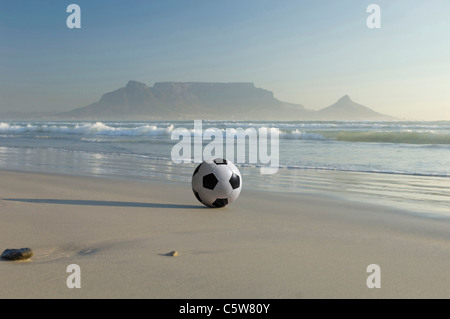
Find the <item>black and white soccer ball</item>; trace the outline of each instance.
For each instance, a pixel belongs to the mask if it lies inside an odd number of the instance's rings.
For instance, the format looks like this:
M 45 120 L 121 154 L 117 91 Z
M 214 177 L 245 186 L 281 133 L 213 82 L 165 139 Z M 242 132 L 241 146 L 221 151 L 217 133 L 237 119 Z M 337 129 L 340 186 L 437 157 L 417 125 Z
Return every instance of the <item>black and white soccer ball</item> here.
M 192 177 L 192 187 L 194 194 L 199 201 L 205 205 L 211 207 L 223 207 L 231 203 L 237 199 L 242 189 L 242 177 L 236 166 L 231 162 L 225 159 L 219 158 L 206 160 L 196 167 Z

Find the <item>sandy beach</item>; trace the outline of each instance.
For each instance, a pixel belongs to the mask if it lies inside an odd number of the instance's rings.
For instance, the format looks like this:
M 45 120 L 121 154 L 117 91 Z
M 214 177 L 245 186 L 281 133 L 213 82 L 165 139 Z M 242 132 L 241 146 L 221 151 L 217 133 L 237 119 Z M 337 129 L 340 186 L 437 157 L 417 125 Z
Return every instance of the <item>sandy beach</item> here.
M 236 202 L 224 209 L 208 209 L 198 204 L 188 185 L 126 181 L 109 179 L 0 171 L 0 249 L 30 247 L 35 251 L 31 260 L 23 262 L 0 261 L 0 298 L 449 298 L 450 224 L 448 220 L 424 218 L 382 207 L 311 195 L 243 191 Z M 366 284 L 368 264 L 378 264 L 381 268 L 381 288 L 369 289 Z M 75 263 L 81 268 L 81 289 L 68 289 L 66 267 Z M 171 250 L 180 254 L 175 257 L 167 256 Z

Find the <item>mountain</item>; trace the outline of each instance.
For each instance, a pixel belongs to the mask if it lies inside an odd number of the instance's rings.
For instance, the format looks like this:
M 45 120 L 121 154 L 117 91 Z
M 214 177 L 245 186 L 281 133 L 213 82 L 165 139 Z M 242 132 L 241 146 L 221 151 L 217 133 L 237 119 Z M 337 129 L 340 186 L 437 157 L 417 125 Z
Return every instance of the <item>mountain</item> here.
M 175 119 L 190 119 L 197 118 L 206 119 L 259 120 L 269 119 L 282 120 L 305 117 L 312 112 L 307 110 L 301 105 L 283 102 L 276 99 L 271 91 L 255 87 L 253 83 L 230 83 L 172 82 L 155 83 L 153 87 L 149 87 L 143 83 L 135 81 L 129 81 L 126 86 L 103 95 L 99 101 L 84 107 L 67 112 L 57 114 L 58 118 L 74 119 L 111 120 L 118 119 L 122 120 Z
M 316 112 L 317 119 L 324 120 L 372 120 L 376 121 L 381 120 L 393 120 L 396 118 L 376 112 L 369 108 L 365 106 L 356 103 L 347 95 L 345 95 L 332 105 L 327 107 L 320 110 Z
M 196 119 L 221 120 L 351 120 L 394 120 L 395 118 L 375 112 L 369 108 L 353 102 L 349 96 L 345 95 L 332 105 L 318 111 L 308 110 L 303 105 L 284 102 L 275 98 L 273 92 L 257 87 L 252 83 L 173 82 L 165 82 L 155 83 L 152 88 L 138 81 L 129 81 L 126 86 L 105 94 L 98 101 L 87 106 L 56 114 L 48 113 L 34 114 L 34 118 L 46 119 L 97 120 L 188 120 Z M 1 118 L 30 119 L 33 114 L 27 114 L 11 113 L 6 116 L 2 115 Z

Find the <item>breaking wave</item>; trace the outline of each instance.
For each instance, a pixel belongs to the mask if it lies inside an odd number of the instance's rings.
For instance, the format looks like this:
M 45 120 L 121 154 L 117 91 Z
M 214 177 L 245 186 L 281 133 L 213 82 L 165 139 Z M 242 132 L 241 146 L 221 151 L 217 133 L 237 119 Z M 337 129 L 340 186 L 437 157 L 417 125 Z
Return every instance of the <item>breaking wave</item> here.
M 164 127 L 158 127 L 155 125 L 143 125 L 135 127 L 116 127 L 105 124 L 101 122 L 97 122 L 95 123 L 85 123 L 61 125 L 57 124 L 16 124 L 0 123 L 0 132 L 21 133 L 31 132 L 46 133 L 74 134 L 83 135 L 99 135 L 122 136 L 140 136 L 147 135 L 149 136 L 170 134 L 175 126 L 171 125 Z
M 348 132 L 342 131 L 332 134 L 329 136 L 338 141 L 356 142 L 377 143 L 392 143 L 415 144 L 450 144 L 450 134 L 441 132 L 426 131 L 418 132 L 405 131 L 397 132 Z
M 224 127 L 227 123 L 216 123 L 223 127 L 218 130 L 225 136 L 239 134 L 251 130 L 255 133 L 262 129 L 266 129 L 269 134 L 278 133 L 280 139 L 289 140 L 338 141 L 347 142 L 382 143 L 437 145 L 450 145 L 450 130 L 441 130 L 409 128 L 387 129 L 383 127 L 376 127 L 372 122 L 370 128 L 365 130 L 348 128 L 349 123 L 345 123 L 345 127 L 340 127 L 335 123 L 328 123 L 327 129 L 323 129 L 324 123 L 321 127 L 314 129 L 314 123 L 309 123 L 307 128 L 297 123 L 290 126 L 270 127 L 268 122 L 266 127 L 262 125 L 258 127 L 252 126 L 247 123 L 241 123 L 244 128 L 234 127 Z M 90 123 L 30 123 L 22 122 L 20 123 L 0 123 L 0 133 L 5 134 L 37 133 L 54 134 L 69 134 L 89 136 L 162 136 L 172 134 L 175 128 L 173 123 L 110 123 L 106 124 L 102 122 Z M 193 134 L 198 133 L 192 128 L 188 130 Z M 182 126 L 188 123 L 177 123 Z M 281 123 L 274 123 L 275 126 Z M 203 130 L 208 129 L 204 126 Z
M 430 131 L 412 131 L 408 130 L 402 131 L 345 131 L 341 130 L 331 131 L 302 131 L 298 129 L 290 131 L 284 131 L 272 128 L 266 128 L 270 133 L 277 131 L 281 139 L 300 140 L 334 141 L 351 142 L 380 143 L 409 144 L 446 144 L 450 145 L 450 133 Z M 233 129 L 229 130 L 233 133 Z

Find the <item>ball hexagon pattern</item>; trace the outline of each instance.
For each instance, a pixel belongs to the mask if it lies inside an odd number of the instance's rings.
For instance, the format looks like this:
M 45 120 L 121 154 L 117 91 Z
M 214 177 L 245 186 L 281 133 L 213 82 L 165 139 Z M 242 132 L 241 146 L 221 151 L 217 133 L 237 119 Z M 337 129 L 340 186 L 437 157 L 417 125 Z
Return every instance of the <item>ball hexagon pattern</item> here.
M 192 187 L 194 194 L 199 201 L 205 205 L 211 207 L 223 207 L 231 203 L 236 200 L 240 193 L 242 188 L 242 177 L 236 166 L 231 162 L 225 159 L 219 158 L 206 160 L 196 167 L 192 177 Z

